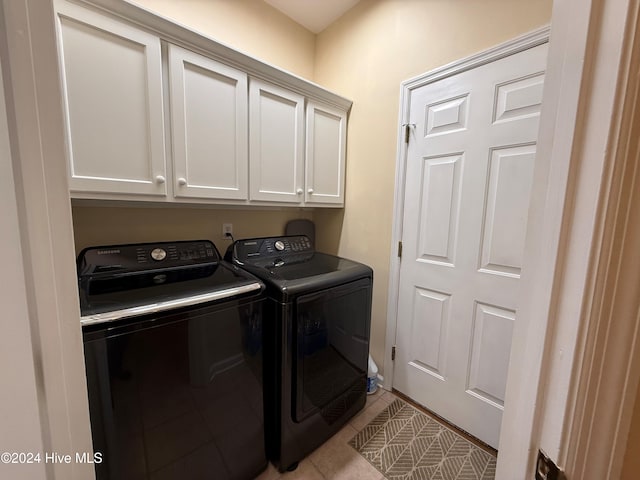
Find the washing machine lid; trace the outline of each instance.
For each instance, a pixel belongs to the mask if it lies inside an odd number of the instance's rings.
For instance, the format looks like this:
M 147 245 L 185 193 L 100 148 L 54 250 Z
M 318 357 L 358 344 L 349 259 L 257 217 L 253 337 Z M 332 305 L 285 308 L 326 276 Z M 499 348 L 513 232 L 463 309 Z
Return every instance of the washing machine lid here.
M 362 278 L 372 278 L 373 273 L 371 268 L 363 264 L 337 256 L 316 252 L 307 236 L 284 236 L 238 240 L 228 250 L 226 259 L 250 272 L 265 282 L 270 290 L 275 289 L 283 294 L 290 295 L 304 293 L 345 283 Z
M 307 279 L 317 277 L 324 275 L 344 275 L 342 274 L 354 275 L 354 278 L 360 278 L 364 273 L 365 277 L 369 267 L 362 269 L 363 265 L 353 261 L 336 256 L 315 252 L 307 255 L 298 255 L 290 257 L 276 258 L 263 263 L 261 266 L 266 272 L 269 277 L 283 281 L 291 281 Z
M 208 241 L 190 241 L 186 242 L 169 242 L 103 246 L 84 249 L 78 257 L 78 281 L 82 325 L 87 325 L 112 321 L 216 301 L 229 300 L 236 297 L 259 293 L 265 287 L 260 281 L 246 272 L 223 261 L 214 245 Z

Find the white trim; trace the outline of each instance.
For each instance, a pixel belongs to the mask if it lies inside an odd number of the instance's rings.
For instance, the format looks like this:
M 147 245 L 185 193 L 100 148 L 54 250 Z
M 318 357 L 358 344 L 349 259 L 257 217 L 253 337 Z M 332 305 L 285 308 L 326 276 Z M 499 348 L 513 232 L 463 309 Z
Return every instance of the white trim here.
M 552 34 L 537 154 L 545 160 L 537 169 L 529 224 L 541 226 L 530 234 L 526 249 L 520 317 L 528 320 L 515 331 L 507 393 L 507 407 L 503 421 L 501 451 L 496 478 L 523 478 L 531 473 L 537 448 L 541 448 L 566 469 L 569 478 L 617 478 L 612 462 L 621 458 L 628 426 L 621 426 L 621 419 L 628 415 L 634 399 L 629 392 L 637 382 L 637 371 L 632 373 L 630 366 L 637 353 L 632 322 L 616 324 L 601 317 L 596 304 L 611 293 L 602 286 L 601 270 L 610 268 L 606 246 L 619 234 L 623 239 L 626 232 L 603 228 L 608 215 L 616 211 L 606 211 L 612 193 L 610 187 L 622 178 L 622 161 L 615 156 L 621 108 L 624 104 L 624 87 L 631 76 L 624 63 L 625 46 L 633 43 L 635 30 L 625 28 L 630 1 L 624 0 L 597 0 L 587 4 L 577 1 L 555 2 L 552 23 L 563 26 Z M 627 338 L 619 345 L 607 344 L 612 331 L 626 330 Z M 599 369 L 602 364 L 615 374 L 605 378 Z M 600 429 L 591 437 L 592 417 Z M 607 389 L 598 387 L 603 379 L 607 381 Z M 594 405 L 601 406 L 596 419 Z
M 397 314 L 400 267 L 400 259 L 397 255 L 398 245 L 402 238 L 402 221 L 404 206 L 404 197 L 407 145 L 404 140 L 405 136 L 404 126 L 409 123 L 409 104 L 412 91 L 423 86 L 448 77 L 486 64 L 543 44 L 549 41 L 550 27 L 545 26 L 484 51 L 433 70 L 424 74 L 402 82 L 400 92 L 400 109 L 398 125 L 398 140 L 397 145 L 395 183 L 394 206 L 390 260 L 387 319 L 384 366 L 385 388 L 391 391 L 393 384 L 393 368 L 385 368 L 394 364 L 391 358 L 391 351 L 396 342 Z
M 0 64 L 0 216 L 1 220 L 0 237 L 0 250 L 12 253 L 4 256 L 2 264 L 3 275 L 12 281 L 5 281 L 0 291 L 0 304 L 2 308 L 2 334 L 0 338 L 0 376 L 5 393 L 0 396 L 0 409 L 3 413 L 1 426 L 4 448 L 15 452 L 44 451 L 41 399 L 38 389 L 39 378 L 35 368 L 36 358 L 33 346 L 26 287 L 22 244 L 13 167 L 9 136 L 3 74 Z M 0 478 L 19 478 L 25 474 L 25 465 L 2 463 L 0 467 Z M 29 465 L 31 479 L 46 480 L 46 464 Z M 0 33 L 0 60 L 6 57 L 4 34 Z M 0 25 L 5 25 L 2 7 L 0 3 Z M 8 435 L 10 431 L 10 445 Z
M 52 0 L 3 0 L 4 24 L 1 30 L 6 37 L 6 53 L 3 48 L 3 73 L 5 77 L 8 121 L 16 188 L 16 198 L 29 312 L 28 321 L 30 325 L 41 419 L 43 452 L 56 452 L 62 455 L 92 451 L 89 416 L 80 321 L 73 235 L 68 188 L 60 81 Z M 47 478 L 78 480 L 94 478 L 94 467 L 89 464 L 46 464 Z
M 512 39 L 486 50 L 442 66 L 413 78 L 402 82 L 402 87 L 410 91 L 428 84 L 501 59 L 548 42 L 550 35 L 550 26 L 547 25 Z
M 555 7 L 554 22 L 565 25 L 583 24 L 583 34 L 569 31 L 557 46 L 564 59 L 557 56 L 549 58 L 565 79 L 575 74 L 581 84 L 580 90 L 573 84 L 575 98 L 567 97 L 572 87 L 565 82 L 565 92 L 558 88 L 558 112 L 575 102 L 577 123 L 569 128 L 560 116 L 554 115 L 540 141 L 550 145 L 550 163 L 565 165 L 569 173 L 555 282 L 548 306 L 549 323 L 543 373 L 545 392 L 539 389 L 539 414 L 535 417 L 540 429 L 537 443 L 565 468 L 568 478 L 619 479 L 640 374 L 638 332 L 640 325 L 640 259 L 637 253 L 640 231 L 640 219 L 637 214 L 640 160 L 639 156 L 638 123 L 640 80 L 636 77 L 640 60 L 638 2 L 627 0 L 596 0 L 587 8 L 580 2 L 569 1 Z M 579 62 L 569 54 L 584 46 L 584 62 Z M 532 265 L 540 264 L 541 256 L 531 258 Z M 558 209 L 559 205 L 549 201 L 547 207 Z M 581 14 L 575 16 L 579 2 Z
M 563 424 L 568 387 L 559 385 L 555 404 L 557 425 L 539 426 L 545 386 L 553 372 L 547 366 L 551 333 L 548 329 L 558 297 L 557 288 L 562 251 L 561 234 L 566 213 L 565 208 L 570 176 L 570 161 L 578 114 L 585 60 L 590 10 L 577 1 L 559 1 L 554 3 L 552 24 L 562 26 L 553 30 L 550 43 L 537 149 L 537 155 L 528 224 L 528 229 L 517 314 L 520 321 L 515 324 L 499 448 L 501 452 L 496 471 L 496 479 L 530 478 L 538 448 L 542 447 L 556 462 L 558 450 L 549 443 L 539 444 L 539 435 L 544 432 L 556 436 Z M 563 357 L 565 364 L 556 366 L 558 372 L 564 374 L 572 369 L 566 362 L 571 356 L 576 343 L 566 339 L 559 352 L 568 350 Z M 577 265 L 567 266 L 567 273 L 577 273 Z M 579 250 L 583 259 L 588 257 L 588 251 Z M 572 250 L 578 253 L 577 245 L 571 245 Z

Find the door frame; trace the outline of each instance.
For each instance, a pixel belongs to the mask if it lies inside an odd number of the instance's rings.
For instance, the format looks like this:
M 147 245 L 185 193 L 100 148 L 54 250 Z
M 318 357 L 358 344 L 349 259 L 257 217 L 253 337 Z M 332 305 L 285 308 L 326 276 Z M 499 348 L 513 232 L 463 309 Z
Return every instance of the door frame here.
M 638 3 L 630 0 L 567 0 L 553 4 L 551 37 L 538 142 L 538 151 L 522 280 L 519 319 L 514 331 L 496 479 L 532 478 L 538 449 L 543 449 L 572 478 L 619 478 L 640 376 L 639 313 L 640 301 L 632 288 L 640 282 L 640 262 L 625 258 L 640 230 L 640 219 L 630 215 L 632 203 L 639 201 L 631 193 L 640 182 L 636 109 L 640 110 L 640 81 L 636 75 L 640 62 L 640 25 L 638 21 Z M 406 149 L 403 139 L 409 81 L 402 84 L 389 292 L 385 365 L 393 365 L 390 352 L 395 340 L 399 269 L 396 246 L 402 235 L 402 206 Z M 384 369 L 385 388 L 393 387 L 393 369 Z M 451 66 L 428 73 L 434 76 Z M 624 373 L 613 377 L 607 373 L 612 371 Z
M 21 251 L 13 251 L 16 261 L 7 263 L 4 276 L 25 286 L 26 315 L 13 319 L 21 325 L 24 332 L 12 331 L 10 335 L 26 347 L 24 355 L 33 358 L 33 374 L 24 375 L 23 384 L 35 392 L 36 409 L 26 402 L 19 411 L 20 416 L 33 415 L 40 431 L 29 430 L 31 438 L 23 444 L 32 452 L 55 452 L 62 455 L 93 451 L 91 436 L 76 274 L 73 230 L 69 192 L 61 85 L 55 28 L 53 0 L 0 0 L 0 50 L 3 78 L 0 94 L 6 96 L 7 126 L 11 157 L 0 159 L 12 163 L 14 188 L 9 194 L 15 198 L 9 213 L 17 218 Z M 42 469 L 21 471 L 34 473 L 30 478 L 88 480 L 95 478 L 93 465 L 88 463 L 42 463 Z M 8 364 L 2 368 L 24 372 L 27 366 Z

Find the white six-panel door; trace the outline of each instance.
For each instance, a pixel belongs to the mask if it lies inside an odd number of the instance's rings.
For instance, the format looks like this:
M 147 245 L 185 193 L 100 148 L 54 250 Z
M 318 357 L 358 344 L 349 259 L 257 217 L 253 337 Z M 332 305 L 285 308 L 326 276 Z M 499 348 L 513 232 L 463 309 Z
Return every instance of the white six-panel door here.
M 513 327 L 516 320 L 516 299 L 526 232 L 527 216 L 532 180 L 547 47 L 542 45 L 421 87 L 412 91 L 410 103 L 410 121 L 413 125 L 408 145 L 402 239 L 403 249 L 400 272 L 394 387 L 456 425 L 494 447 L 498 445 Z

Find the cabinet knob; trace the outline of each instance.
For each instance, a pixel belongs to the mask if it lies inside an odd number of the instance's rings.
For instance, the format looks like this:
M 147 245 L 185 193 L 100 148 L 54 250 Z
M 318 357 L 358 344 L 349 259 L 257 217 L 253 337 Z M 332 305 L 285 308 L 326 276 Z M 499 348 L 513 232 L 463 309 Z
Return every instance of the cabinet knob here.
M 302 188 L 298 188 L 296 192 L 299 196 L 300 195 L 303 193 L 303 189 Z
M 185 178 L 181 177 L 182 178 L 178 178 L 178 184 L 181 186 L 185 186 L 187 184 L 187 180 Z
M 164 184 L 166 180 L 164 176 L 160 175 L 157 175 L 155 178 L 157 184 Z
M 313 194 L 314 193 L 314 189 L 313 188 L 309 188 L 308 191 L 309 194 Z

